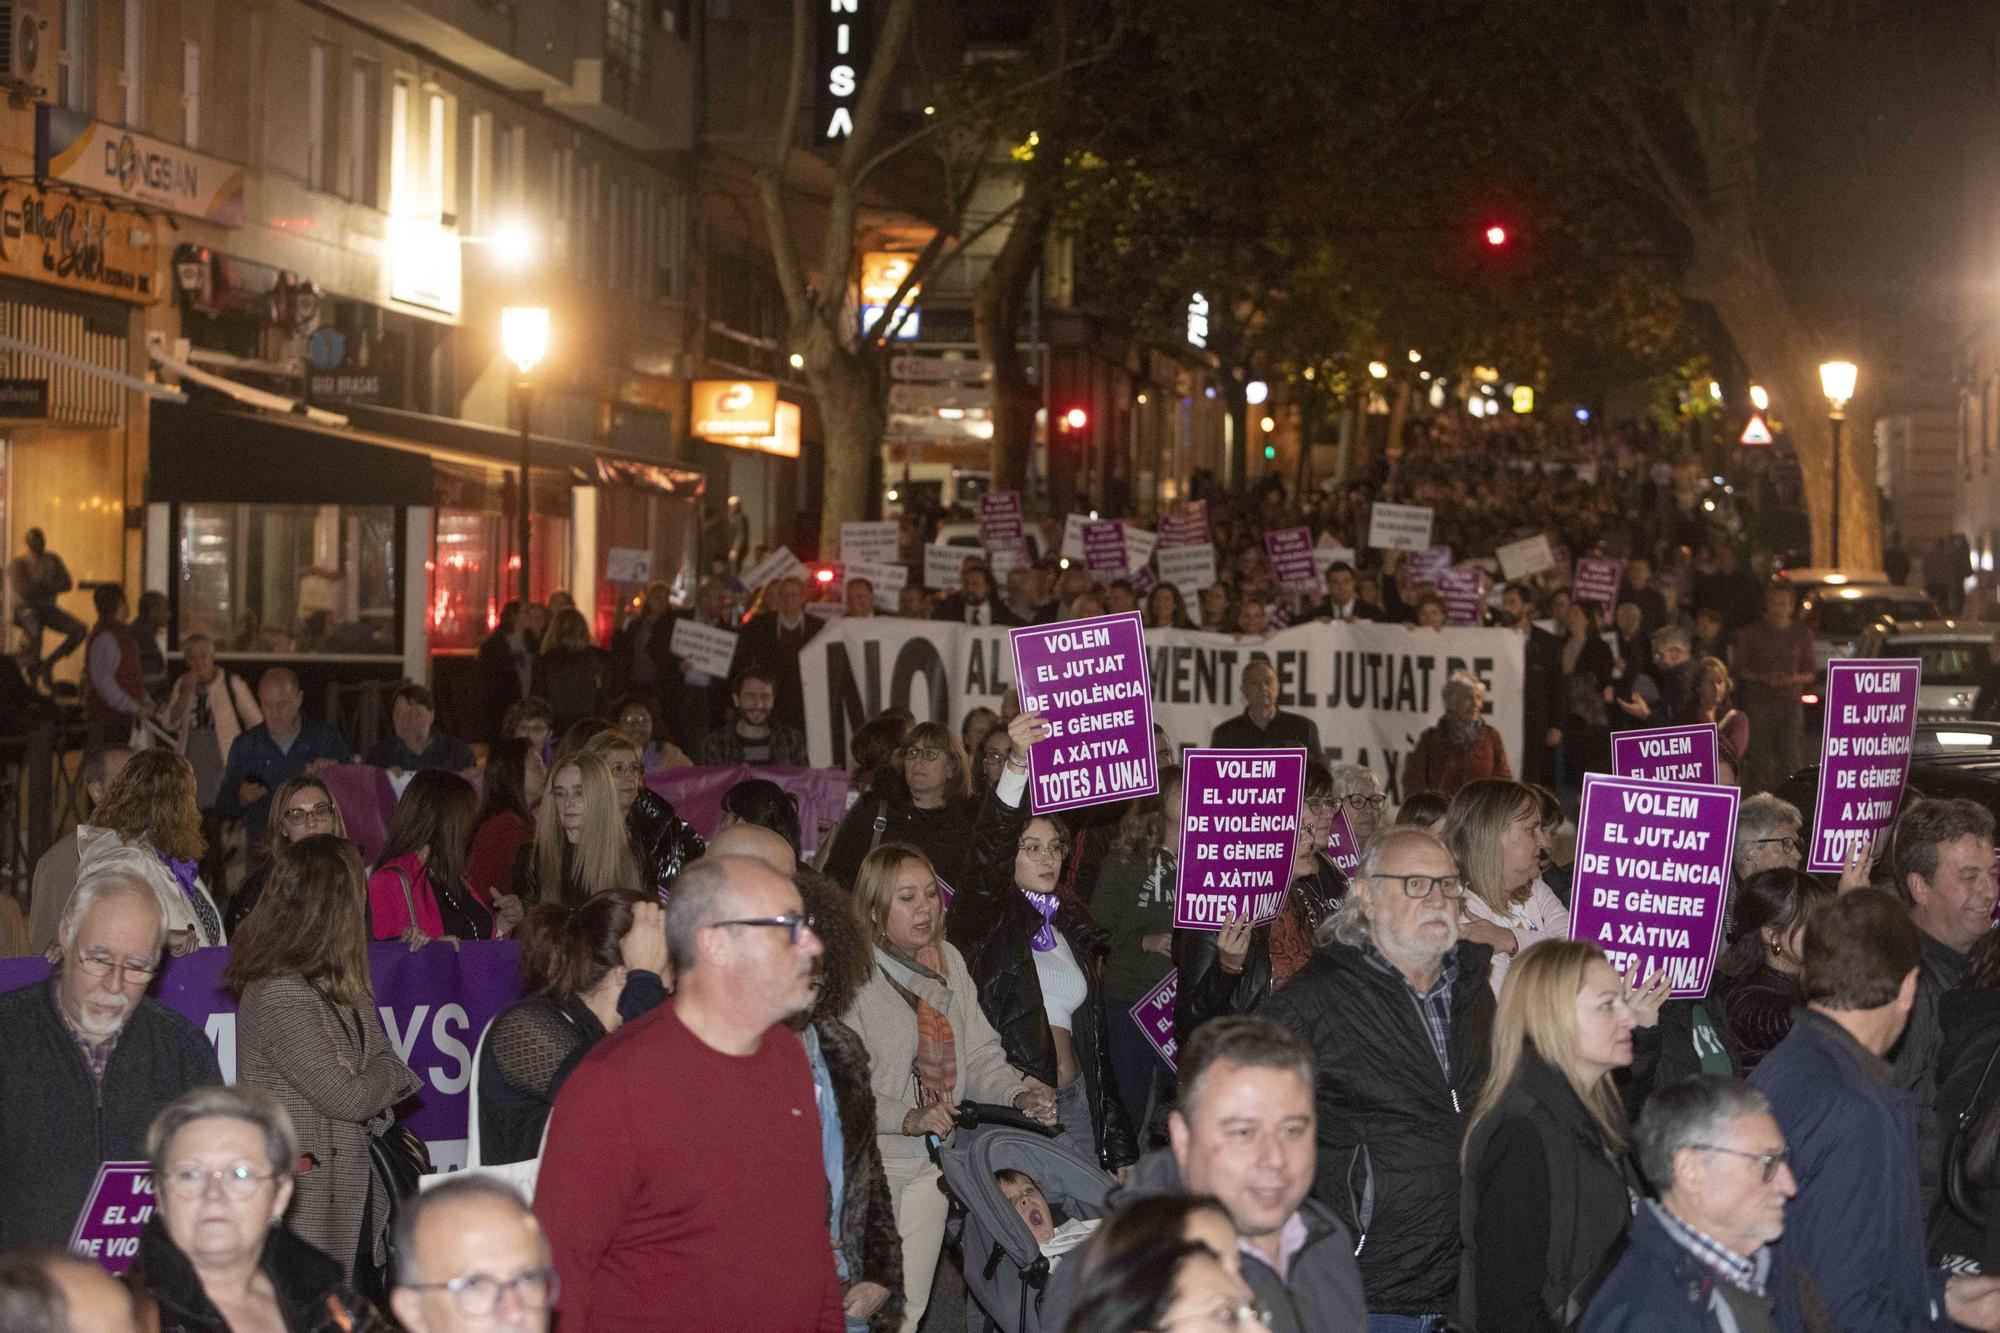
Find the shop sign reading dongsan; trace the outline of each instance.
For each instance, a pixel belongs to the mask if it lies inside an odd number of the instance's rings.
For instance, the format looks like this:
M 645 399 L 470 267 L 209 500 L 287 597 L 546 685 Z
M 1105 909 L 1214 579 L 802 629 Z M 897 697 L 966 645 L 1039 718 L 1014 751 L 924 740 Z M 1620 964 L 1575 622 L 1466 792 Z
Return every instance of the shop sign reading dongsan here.
M 159 299 L 157 230 L 153 220 L 139 213 L 109 206 L 89 198 L 16 184 L 0 187 L 0 273 L 138 304 L 150 304 Z
M 243 167 L 97 120 L 72 110 L 41 104 L 36 109 L 36 179 L 89 189 L 140 205 L 167 210 L 230 227 L 242 227 L 245 216 Z

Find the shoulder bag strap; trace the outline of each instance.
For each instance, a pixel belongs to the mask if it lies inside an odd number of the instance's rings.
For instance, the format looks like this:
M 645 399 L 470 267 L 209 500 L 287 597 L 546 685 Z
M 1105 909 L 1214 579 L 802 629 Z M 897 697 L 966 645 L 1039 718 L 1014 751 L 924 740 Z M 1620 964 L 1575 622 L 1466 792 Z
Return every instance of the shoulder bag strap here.
M 404 868 L 398 866 L 392 868 L 401 885 L 406 904 L 406 909 L 408 916 L 408 924 L 413 927 L 418 925 L 415 919 L 415 913 L 411 878 Z
M 872 823 L 872 834 L 869 847 L 871 852 L 879 846 L 889 823 L 890 807 L 888 800 L 878 795 L 876 796 L 878 807 Z

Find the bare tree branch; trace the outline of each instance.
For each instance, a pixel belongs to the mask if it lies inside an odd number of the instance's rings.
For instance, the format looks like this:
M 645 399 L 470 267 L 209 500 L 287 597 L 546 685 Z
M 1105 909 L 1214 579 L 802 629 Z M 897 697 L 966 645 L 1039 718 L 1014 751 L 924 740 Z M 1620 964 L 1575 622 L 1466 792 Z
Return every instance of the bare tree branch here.
M 794 326 L 804 325 L 810 315 L 809 291 L 793 229 L 785 210 L 783 183 L 797 133 L 810 76 L 810 0 L 793 0 L 792 47 L 785 101 L 770 163 L 756 173 L 756 184 L 772 246 L 774 265 L 789 319 Z

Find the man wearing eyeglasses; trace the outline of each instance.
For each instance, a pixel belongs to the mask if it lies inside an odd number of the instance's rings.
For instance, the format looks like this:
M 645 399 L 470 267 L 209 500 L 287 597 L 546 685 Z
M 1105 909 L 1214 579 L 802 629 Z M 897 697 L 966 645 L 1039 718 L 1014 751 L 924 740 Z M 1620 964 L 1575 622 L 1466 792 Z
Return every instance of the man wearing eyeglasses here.
M 1495 1005 L 1488 978 L 1492 950 L 1458 935 L 1464 885 L 1451 853 L 1425 829 L 1402 825 L 1385 830 L 1367 847 L 1348 894 L 1329 922 L 1331 937 L 1261 1009 L 1306 1042 L 1314 1056 L 1317 1154 L 1314 1194 L 1355 1234 L 1372 1333 L 1433 1333 L 1459 1310 L 1461 1151 L 1469 1113 L 1485 1080 Z
M 546 1333 L 560 1286 L 547 1243 L 533 1214 L 508 1185 L 482 1176 L 458 1176 L 404 1202 L 397 1218 L 394 1237 L 397 1283 L 389 1299 L 394 1313 L 409 1333 Z
M 258 680 L 257 695 L 263 721 L 236 736 L 229 747 L 216 812 L 226 818 L 240 818 L 253 845 L 266 835 L 272 797 L 278 786 L 299 773 L 346 762 L 351 754 L 342 736 L 330 724 L 302 717 L 303 694 L 295 674 L 289 668 L 275 667 L 266 670 Z
M 1708 1073 L 1671 1086 L 1649 1097 L 1634 1134 L 1634 1153 L 1659 1198 L 1643 1202 L 1633 1220 L 1626 1251 L 1589 1303 L 1581 1333 L 1701 1333 L 1774 1328 L 1773 1298 L 1778 1279 L 1769 1247 L 1784 1233 L 1786 1201 L 1797 1193 L 1783 1136 L 1763 1094 L 1739 1080 Z
M 781 1021 L 812 1003 L 814 962 L 823 949 L 795 885 L 762 862 L 735 856 L 707 856 L 674 878 L 665 926 L 677 984 L 672 1001 L 625 1025 L 597 1045 L 564 1084 L 552 1115 L 534 1201 L 561 1277 L 562 1327 L 580 1333 L 684 1328 L 716 1333 L 843 1333 L 843 1293 L 828 1237 L 827 1185 L 814 1080 L 801 1040 Z
M 78 883 L 57 930 L 62 958 L 53 977 L 0 994 L 0 1032 L 6 1033 L 7 1053 L 0 1060 L 0 1247 L 35 1241 L 66 1245 L 102 1162 L 144 1160 L 147 1131 L 158 1110 L 191 1088 L 223 1082 L 213 1047 L 198 1026 L 145 995 L 165 952 L 161 910 L 149 884 L 121 869 L 88 872 Z

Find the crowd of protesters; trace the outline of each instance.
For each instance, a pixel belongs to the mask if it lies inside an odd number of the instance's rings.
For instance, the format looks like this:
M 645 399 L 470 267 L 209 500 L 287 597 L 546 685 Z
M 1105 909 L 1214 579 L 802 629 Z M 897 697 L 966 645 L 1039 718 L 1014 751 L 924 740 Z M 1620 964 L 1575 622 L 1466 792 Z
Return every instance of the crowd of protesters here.
M 1159 735 L 1159 793 L 1053 817 L 1027 802 L 1028 755 L 1048 725 L 1015 703 L 928 722 L 885 710 L 852 737 L 854 800 L 837 826 L 811 831 L 780 781 L 739 781 L 706 839 L 645 781 L 688 762 L 792 768 L 806 761 L 799 651 L 833 615 L 876 615 L 871 587 L 786 577 L 751 591 L 733 582 L 755 551 L 715 568 L 683 611 L 649 588 L 604 648 L 572 606 L 508 608 L 481 653 L 484 761 L 439 727 L 429 691 L 404 685 L 372 760 L 404 780 L 378 856 L 364 862 L 321 770 L 352 755 L 302 714 L 289 672 L 244 683 L 196 653 L 158 707 L 105 718 L 82 770 L 92 811 L 35 869 L 26 941 L 55 971 L 0 998 L 0 1329 L 718 1329 L 910 1332 L 964 1316 L 1014 1330 L 1546 1331 L 2000 1329 L 2000 957 L 1993 816 L 1977 803 L 1907 791 L 1894 833 L 1832 880 L 1802 869 L 1807 817 L 1772 791 L 1799 764 L 1792 599 L 1766 593 L 1762 556 L 1706 508 L 1689 465 L 1644 466 L 1629 441 L 1436 435 L 1365 488 L 1296 501 L 1279 486 L 1203 499 L 1224 580 L 1203 591 L 1094 584 L 1056 557 L 897 599 L 897 612 L 1003 626 L 1138 609 L 1150 624 L 1250 635 L 1322 619 L 1438 624 L 1438 604 L 1401 558 L 1329 565 L 1322 595 L 1279 592 L 1257 534 L 1292 521 L 1363 550 L 1370 503 L 1430 504 L 1441 535 L 1480 555 L 1535 528 L 1626 561 L 1610 629 L 1552 577 L 1496 587 L 1488 618 L 1526 637 L 1524 754 L 1509 754 L 1476 678 L 1454 678 L 1393 803 L 1372 770 L 1323 762 L 1331 736 L 1278 707 L 1275 672 L 1251 669 L 1205 735 Z M 1636 985 L 1570 929 L 1564 800 L 1619 727 L 1714 721 L 1740 803 L 1723 951 L 1706 995 L 1668 999 L 1665 973 Z M 369 946 L 444 947 L 517 940 L 522 997 L 475 1035 L 472 1115 L 483 1167 L 417 1192 L 403 1110 L 422 1085 L 375 1003 Z M 1287 893 L 1272 920 L 1176 928 L 1182 748 L 1205 743 L 1309 749 Z M 122 1283 L 61 1253 L 104 1161 L 146 1162 L 157 1204 Z M 172 955 L 222 945 L 238 1007 L 233 1088 L 204 1032 L 147 992 Z M 703 672 L 669 647 L 678 616 L 742 629 L 731 672 Z M 241 820 L 256 851 L 240 885 L 212 887 L 200 869 L 225 821 Z M 1163 1059 L 1133 1009 L 1171 976 L 1177 1063 Z M 997 1126 L 1034 1143 L 965 1177 L 954 1147 Z M 179 739 L 133 751 L 131 727 L 158 712 Z M 975 1226 L 1019 1227 L 1020 1248 L 973 1249 Z M 1340 818 L 1360 851 L 1349 872 L 1328 851 Z M 1011 1264 L 1018 1306 L 983 1296 Z

